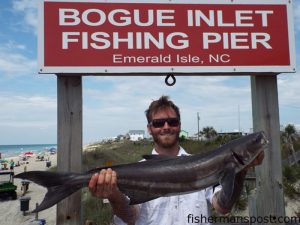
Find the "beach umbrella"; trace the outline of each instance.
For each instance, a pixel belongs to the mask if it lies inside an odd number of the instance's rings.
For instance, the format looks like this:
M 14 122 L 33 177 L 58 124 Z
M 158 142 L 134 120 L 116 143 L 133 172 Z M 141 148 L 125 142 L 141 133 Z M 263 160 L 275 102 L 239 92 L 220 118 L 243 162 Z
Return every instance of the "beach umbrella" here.
M 4 159 L 0 159 L 0 163 L 3 164 L 4 163 L 8 163 L 8 160 Z

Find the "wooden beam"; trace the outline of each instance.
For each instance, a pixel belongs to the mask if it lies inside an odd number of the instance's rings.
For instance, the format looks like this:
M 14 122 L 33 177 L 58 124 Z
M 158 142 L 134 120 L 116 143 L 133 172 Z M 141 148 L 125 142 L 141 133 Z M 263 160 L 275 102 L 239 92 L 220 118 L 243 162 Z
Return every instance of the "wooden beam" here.
M 59 172 L 82 172 L 82 78 L 79 76 L 67 76 L 57 75 L 57 91 L 58 113 L 58 150 L 57 167 Z M 81 225 L 81 191 L 78 191 L 57 205 L 57 225 Z
M 251 76 L 252 102 L 253 124 L 254 131 L 264 130 L 269 141 L 268 149 L 265 152 L 265 157 L 262 165 L 255 168 L 256 176 L 257 177 L 256 184 L 257 191 L 256 192 L 256 201 L 251 201 L 256 203 L 256 209 L 251 209 L 258 214 L 249 216 L 276 216 L 276 217 L 285 215 L 285 210 L 283 190 L 282 179 L 282 167 L 280 145 L 280 134 L 279 111 L 278 100 L 277 79 L 276 75 L 269 76 L 264 75 L 260 76 Z

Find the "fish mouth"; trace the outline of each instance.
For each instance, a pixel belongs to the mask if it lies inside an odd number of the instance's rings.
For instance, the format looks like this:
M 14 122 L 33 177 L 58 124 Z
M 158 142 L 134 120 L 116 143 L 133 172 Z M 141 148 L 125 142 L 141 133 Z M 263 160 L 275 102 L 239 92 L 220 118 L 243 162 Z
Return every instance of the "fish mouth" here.
M 265 132 L 261 131 L 258 136 L 257 138 L 257 142 L 260 142 L 260 144 L 265 145 L 269 144 L 269 142 L 266 136 Z

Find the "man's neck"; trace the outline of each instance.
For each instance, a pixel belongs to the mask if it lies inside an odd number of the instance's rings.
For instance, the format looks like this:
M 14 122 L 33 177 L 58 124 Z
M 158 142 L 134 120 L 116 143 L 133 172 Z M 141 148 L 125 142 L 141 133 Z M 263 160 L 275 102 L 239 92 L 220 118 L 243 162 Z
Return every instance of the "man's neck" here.
M 180 147 L 179 144 L 177 144 L 172 147 L 164 148 L 166 147 L 158 146 L 156 143 L 155 145 L 155 150 L 158 154 L 163 155 L 177 156 L 179 152 Z

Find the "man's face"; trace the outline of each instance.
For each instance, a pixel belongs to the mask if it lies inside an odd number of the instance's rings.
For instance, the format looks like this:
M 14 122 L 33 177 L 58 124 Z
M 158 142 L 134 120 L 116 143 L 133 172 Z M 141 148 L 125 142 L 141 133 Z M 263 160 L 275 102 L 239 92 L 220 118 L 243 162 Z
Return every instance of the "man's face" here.
M 160 123 L 164 125 L 155 128 L 155 124 L 152 124 L 148 125 L 148 131 L 152 136 L 154 140 L 155 143 L 160 146 L 166 148 L 170 148 L 174 146 L 178 143 L 179 138 L 180 126 L 180 122 L 178 122 L 176 127 L 176 121 L 172 120 L 169 125 L 169 122 L 166 122 Z M 152 121 L 162 121 L 162 119 L 176 119 L 178 120 L 177 116 L 175 112 L 172 108 L 165 108 L 167 109 L 162 109 L 157 112 L 158 113 L 152 114 Z

